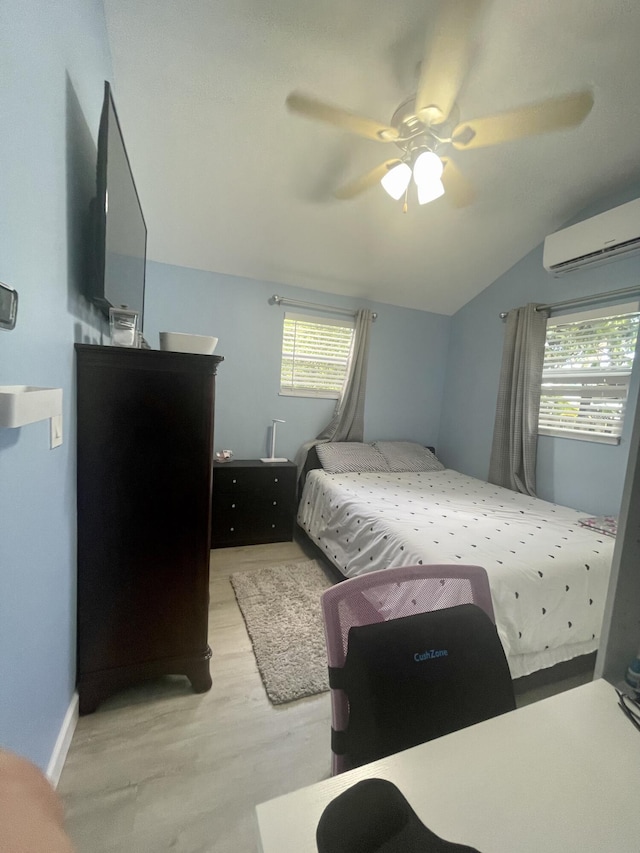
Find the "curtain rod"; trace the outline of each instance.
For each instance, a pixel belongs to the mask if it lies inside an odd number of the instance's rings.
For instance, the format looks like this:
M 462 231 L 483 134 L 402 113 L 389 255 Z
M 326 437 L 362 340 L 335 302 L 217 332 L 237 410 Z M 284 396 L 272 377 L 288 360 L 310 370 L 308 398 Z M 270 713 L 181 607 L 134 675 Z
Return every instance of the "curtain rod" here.
M 621 289 L 604 293 L 593 294 L 548 304 L 539 305 L 536 309 L 537 311 L 548 310 L 552 310 L 563 307 L 568 307 L 594 301 L 604 301 L 613 298 L 625 296 L 636 295 L 640 293 L 640 284 L 635 286 Z M 507 317 L 509 312 L 502 312 L 498 315 L 502 320 Z
M 344 314 L 355 318 L 357 312 L 353 310 L 335 306 L 326 305 L 322 304 L 291 299 L 274 294 L 268 301 L 273 305 L 287 305 L 299 307 L 305 307 L 319 310 L 323 310 L 328 312 Z M 378 315 L 374 312 L 371 317 L 375 321 Z

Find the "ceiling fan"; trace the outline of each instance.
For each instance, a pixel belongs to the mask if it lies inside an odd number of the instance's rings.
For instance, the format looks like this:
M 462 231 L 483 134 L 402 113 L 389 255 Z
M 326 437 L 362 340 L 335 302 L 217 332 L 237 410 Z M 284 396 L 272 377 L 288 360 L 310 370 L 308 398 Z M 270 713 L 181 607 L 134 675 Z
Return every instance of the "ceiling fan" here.
M 579 126 L 593 107 L 593 94 L 588 90 L 549 99 L 502 113 L 461 122 L 456 99 L 469 69 L 473 34 L 484 0 L 442 0 L 434 38 L 427 43 L 416 93 L 399 104 L 388 125 L 363 117 L 299 92 L 292 92 L 285 102 L 290 111 L 312 119 L 325 122 L 374 141 L 396 144 L 401 153 L 341 187 L 333 193 L 340 199 L 353 198 L 379 182 L 391 197 L 398 200 L 404 196 L 403 209 L 406 213 L 409 185 L 413 176 L 420 204 L 425 204 L 447 193 L 454 206 L 463 207 L 472 202 L 474 195 L 472 186 L 450 157 L 450 149 L 463 150 L 489 146 L 551 131 Z

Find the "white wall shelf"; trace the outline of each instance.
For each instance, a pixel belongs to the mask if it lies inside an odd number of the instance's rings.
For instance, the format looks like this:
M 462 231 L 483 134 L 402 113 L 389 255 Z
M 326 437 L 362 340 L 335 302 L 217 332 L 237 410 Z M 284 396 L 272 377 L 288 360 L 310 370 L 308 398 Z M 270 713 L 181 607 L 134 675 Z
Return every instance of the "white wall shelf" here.
M 0 427 L 7 428 L 17 428 L 37 421 L 51 419 L 51 448 L 62 444 L 62 388 L 45 388 L 33 386 L 17 385 L 14 386 L 0 386 Z

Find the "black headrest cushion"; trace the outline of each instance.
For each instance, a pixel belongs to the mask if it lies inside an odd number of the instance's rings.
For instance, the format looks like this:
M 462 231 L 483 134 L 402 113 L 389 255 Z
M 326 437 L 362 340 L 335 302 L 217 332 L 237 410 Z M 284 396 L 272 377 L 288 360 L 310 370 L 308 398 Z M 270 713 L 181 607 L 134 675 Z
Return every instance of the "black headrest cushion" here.
M 505 655 L 494 624 L 484 611 L 476 605 L 466 604 L 350 629 L 345 666 L 331 671 L 330 686 L 345 690 L 349 703 L 349 720 L 344 740 L 345 748 L 333 751 L 347 753 L 354 767 L 471 725 L 515 708 L 512 683 Z

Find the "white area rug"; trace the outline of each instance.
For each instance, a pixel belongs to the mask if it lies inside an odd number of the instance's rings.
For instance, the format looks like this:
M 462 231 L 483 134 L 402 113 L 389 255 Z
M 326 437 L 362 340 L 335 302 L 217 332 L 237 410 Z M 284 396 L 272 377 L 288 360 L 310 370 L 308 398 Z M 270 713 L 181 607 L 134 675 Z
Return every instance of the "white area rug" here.
M 275 706 L 328 690 L 327 659 L 319 597 L 331 583 L 321 566 L 314 560 L 265 567 L 254 572 L 234 573 L 230 579 L 252 643 L 257 663 L 268 697 Z

